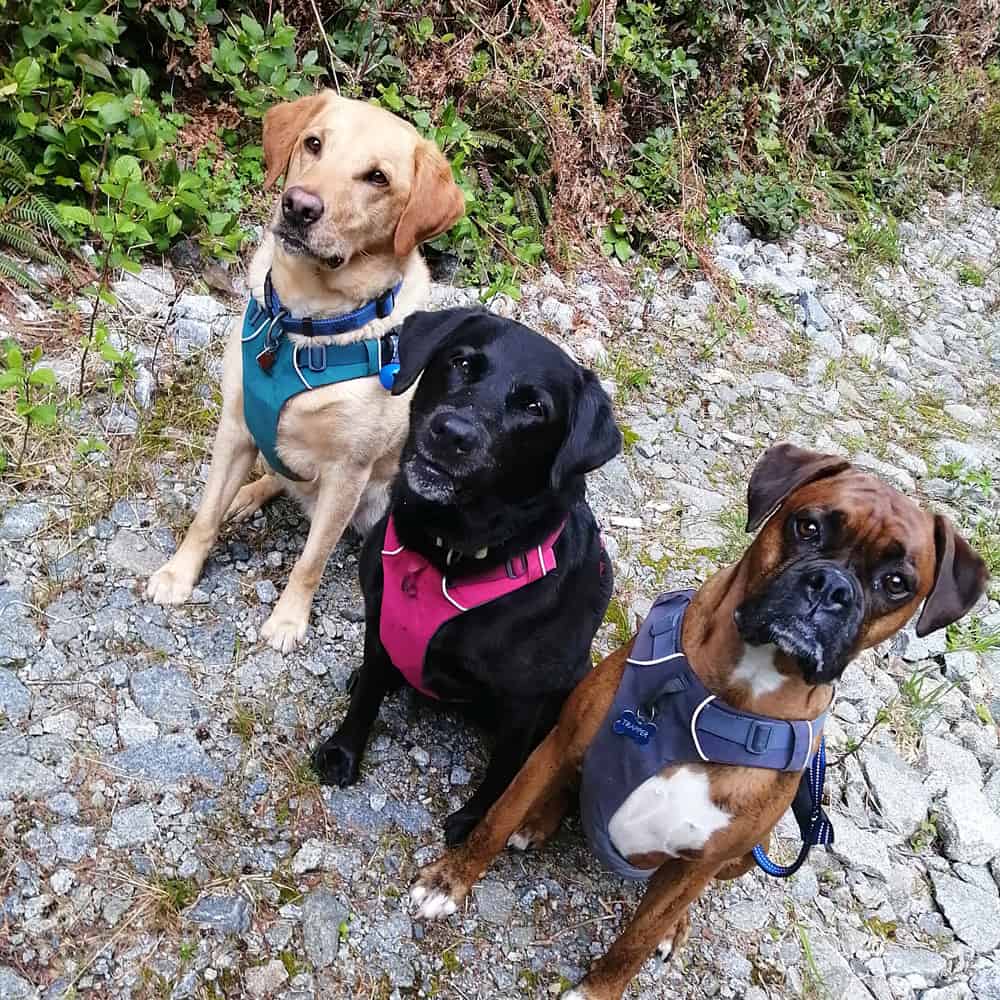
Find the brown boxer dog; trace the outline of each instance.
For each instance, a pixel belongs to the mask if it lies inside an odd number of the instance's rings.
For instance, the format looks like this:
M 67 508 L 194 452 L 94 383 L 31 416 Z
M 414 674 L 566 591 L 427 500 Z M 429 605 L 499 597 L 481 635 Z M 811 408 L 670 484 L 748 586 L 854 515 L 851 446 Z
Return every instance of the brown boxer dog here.
M 892 488 L 841 458 L 782 444 L 768 450 L 753 471 L 748 490 L 748 532 L 764 526 L 738 563 L 713 575 L 693 597 L 679 627 L 680 643 L 691 669 L 707 690 L 735 709 L 779 720 L 818 720 L 830 705 L 835 681 L 852 657 L 896 634 L 924 601 L 916 632 L 923 636 L 961 618 L 983 594 L 987 567 L 945 516 L 929 514 Z M 654 871 L 638 909 L 620 937 L 564 1000 L 616 1000 L 657 946 L 666 959 L 676 954 L 688 936 L 688 908 L 713 878 L 734 879 L 753 867 L 752 848 L 764 843 L 795 797 L 802 772 L 700 763 L 666 768 L 633 791 L 607 826 L 615 847 L 628 864 Z M 559 826 L 589 748 L 610 714 L 632 647 L 632 642 L 607 658 L 579 684 L 563 708 L 559 723 L 465 842 L 422 870 L 410 894 L 423 918 L 453 914 L 505 844 L 523 849 L 540 843 Z M 805 745 L 817 751 L 821 733 Z

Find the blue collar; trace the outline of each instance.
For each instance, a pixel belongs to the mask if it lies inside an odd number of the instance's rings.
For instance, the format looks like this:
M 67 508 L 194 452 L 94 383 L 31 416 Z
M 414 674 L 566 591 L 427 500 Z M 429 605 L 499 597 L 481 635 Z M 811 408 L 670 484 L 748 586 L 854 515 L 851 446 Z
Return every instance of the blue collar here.
M 385 319 L 393 313 L 402 284 L 402 280 L 375 298 L 349 313 L 322 319 L 294 318 L 282 304 L 272 285 L 270 271 L 265 280 L 264 300 L 266 308 L 272 317 L 280 318 L 280 324 L 283 331 L 308 337 L 337 335 L 360 329 L 376 319 Z

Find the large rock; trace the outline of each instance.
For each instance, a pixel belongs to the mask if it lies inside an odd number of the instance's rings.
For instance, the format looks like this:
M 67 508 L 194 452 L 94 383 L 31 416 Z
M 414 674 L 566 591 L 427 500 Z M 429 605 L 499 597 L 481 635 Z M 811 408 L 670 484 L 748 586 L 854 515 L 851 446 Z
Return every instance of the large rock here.
M 991 964 L 986 967 L 978 970 L 970 977 L 969 983 L 976 1000 L 1000 1000 L 1000 968 L 995 964 Z
M 210 786 L 216 787 L 222 784 L 224 777 L 223 768 L 208 756 L 197 741 L 189 733 L 180 733 L 147 742 L 127 749 L 111 758 L 112 765 L 130 777 L 141 778 L 161 788 L 166 789 L 188 779 L 196 779 Z
M 0 966 L 0 1000 L 34 1000 L 39 995 L 39 991 L 26 980 L 17 974 L 12 968 L 5 966 Z
M 155 721 L 171 727 L 185 727 L 200 724 L 204 714 L 200 699 L 193 689 L 189 677 L 181 671 L 162 667 L 152 667 L 133 674 L 130 680 L 130 689 L 134 701 L 146 716 Z
M 495 880 L 485 880 L 473 888 L 479 916 L 485 921 L 491 924 L 503 926 L 509 922 L 510 916 L 516 904 L 516 898 L 511 890 L 505 885 Z
M 251 916 L 249 904 L 245 898 L 238 895 L 232 896 L 214 896 L 203 898 L 185 913 L 186 919 L 223 935 L 244 933 L 249 929 Z
M 110 566 L 123 570 L 132 575 L 139 577 L 146 577 L 151 575 L 165 562 L 163 553 L 151 546 L 145 538 L 135 532 L 123 529 L 118 532 L 106 551 L 106 561 Z
M 972 784 L 978 786 L 982 783 L 982 769 L 974 754 L 951 740 L 935 736 L 927 736 L 924 746 L 925 770 L 928 774 L 927 783 L 932 790 L 941 790 L 959 784 Z
M 10 754 L 0 754 L 0 800 L 23 796 L 29 799 L 41 799 L 58 788 L 60 783 L 54 772 L 44 765 L 27 756 Z
M 29 691 L 12 671 L 5 669 L 0 669 L 0 723 L 5 719 L 10 722 L 20 722 L 29 715 L 32 702 L 32 697 Z
M 141 803 L 117 812 L 112 821 L 112 826 L 105 840 L 109 847 L 119 848 L 143 845 L 157 837 L 157 825 L 149 803 Z
M 55 846 L 57 855 L 60 859 L 73 863 L 80 862 L 93 846 L 95 838 L 95 829 L 91 827 L 80 826 L 70 822 L 64 822 L 50 829 L 50 836 Z
M 208 347 L 212 340 L 222 335 L 233 318 L 229 308 L 211 296 L 186 294 L 180 297 L 175 304 L 170 331 L 174 345 L 179 354 L 185 356 Z
M 1000 945 L 1000 899 L 995 891 L 988 891 L 949 875 L 931 871 L 931 877 L 937 902 L 949 924 L 958 938 L 980 953 L 988 953 Z
M 879 834 L 859 829 L 848 817 L 839 814 L 831 817 L 835 832 L 835 841 L 830 847 L 831 852 L 846 866 L 884 880 L 888 878 L 891 866 L 885 842 Z
M 0 541 L 20 541 L 28 538 L 33 535 L 43 527 L 49 515 L 49 507 L 45 504 L 38 502 L 27 502 L 10 506 L 4 514 L 0 526 Z
M 968 783 L 962 783 L 947 787 L 939 806 L 937 824 L 945 855 L 955 861 L 966 862 L 976 865 L 985 865 L 1000 853 L 1000 818 L 993 811 L 986 797 L 978 787 Z
M 947 971 L 948 962 L 943 956 L 926 948 L 904 947 L 890 943 L 886 945 L 883 957 L 887 975 L 892 976 L 900 976 L 919 975 L 929 981 L 935 981 Z
M 822 984 L 824 994 L 839 1000 L 873 1000 L 872 994 L 857 977 L 835 943 L 822 932 L 810 935 L 810 949 L 815 970 Z
M 923 785 L 917 772 L 911 767 L 893 750 L 886 748 L 873 748 L 864 753 L 863 764 L 866 776 L 878 803 L 883 820 L 888 827 L 905 836 L 911 835 L 926 818 L 930 800 L 930 793 Z
M 122 304 L 138 315 L 150 318 L 166 319 L 170 304 L 175 294 L 175 285 L 172 273 L 167 269 L 160 267 L 144 267 L 138 274 L 124 273 L 121 279 L 112 283 L 112 289 Z
M 302 917 L 303 937 L 306 954 L 315 970 L 326 968 L 336 960 L 339 949 L 341 925 L 348 919 L 349 911 L 337 896 L 328 890 L 317 887 L 308 894 L 302 904 Z

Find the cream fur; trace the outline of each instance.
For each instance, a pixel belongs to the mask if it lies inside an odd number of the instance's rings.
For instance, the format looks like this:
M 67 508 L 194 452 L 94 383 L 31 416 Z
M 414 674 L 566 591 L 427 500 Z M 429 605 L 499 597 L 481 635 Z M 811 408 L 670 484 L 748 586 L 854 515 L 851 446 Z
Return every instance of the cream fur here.
M 274 647 L 287 653 L 304 638 L 314 595 L 331 552 L 350 521 L 364 533 L 382 517 L 408 428 L 410 392 L 395 398 L 374 378 L 359 379 L 298 394 L 286 406 L 280 418 L 277 445 L 282 461 L 304 479 L 296 483 L 273 472 L 243 486 L 258 454 L 243 417 L 241 320 L 233 325 L 224 357 L 221 418 L 214 445 L 210 472 L 197 515 L 176 554 L 148 581 L 147 594 L 157 604 L 177 604 L 188 600 L 224 517 L 244 520 L 281 491 L 295 496 L 312 520 L 306 545 L 261 635 Z M 413 183 L 418 146 L 425 143 L 408 124 L 371 105 L 327 95 L 317 116 L 297 135 L 285 183 L 305 186 L 324 197 L 324 216 L 310 233 L 310 246 L 330 257 L 331 240 L 345 263 L 333 270 L 309 256 L 288 254 L 272 233 L 281 216 L 279 199 L 271 225 L 249 265 L 247 279 L 252 295 L 262 302 L 264 281 L 269 269 L 278 295 L 292 315 L 320 318 L 354 309 L 403 278 L 403 286 L 392 315 L 341 337 L 317 338 L 313 343 L 348 342 L 382 335 L 425 304 L 429 291 L 429 274 L 416 248 L 401 258 L 394 255 L 393 235 Z M 381 166 L 392 181 L 383 192 L 364 182 L 359 172 L 365 164 Z M 323 154 L 308 162 L 300 140 L 311 133 L 323 136 Z M 443 190 L 440 197 L 454 201 L 454 190 Z

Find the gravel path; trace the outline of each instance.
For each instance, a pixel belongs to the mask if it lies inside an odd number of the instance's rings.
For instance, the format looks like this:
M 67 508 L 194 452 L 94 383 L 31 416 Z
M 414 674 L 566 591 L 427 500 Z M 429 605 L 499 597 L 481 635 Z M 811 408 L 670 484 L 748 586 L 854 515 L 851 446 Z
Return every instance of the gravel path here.
M 441 851 L 440 824 L 482 773 L 486 752 L 477 732 L 401 693 L 383 707 L 358 786 L 344 791 L 319 788 L 305 765 L 307 749 L 343 715 L 348 675 L 359 664 L 363 626 L 355 538 L 340 543 L 321 586 L 306 646 L 284 658 L 258 643 L 259 630 L 305 538 L 305 521 L 287 500 L 224 534 L 191 605 L 166 611 L 142 599 L 143 580 L 170 552 L 197 505 L 215 411 L 221 330 L 238 305 L 183 291 L 170 271 L 151 269 L 121 282 L 114 334 L 135 351 L 140 368 L 134 401 L 89 392 L 70 419 L 73 435 L 113 438 L 117 448 L 68 465 L 55 446 L 28 493 L 0 495 L 0 998 L 237 998 L 556 997 L 609 945 L 638 900 L 639 889 L 599 870 L 572 821 L 537 855 L 502 857 L 461 914 L 430 928 L 411 921 L 404 897 L 416 869 Z M 695 583 L 741 550 L 746 473 L 767 445 L 778 439 L 839 451 L 961 522 L 996 566 L 1000 561 L 1000 393 L 1000 214 L 971 198 L 949 196 L 899 228 L 901 264 L 879 263 L 832 231 L 807 227 L 784 245 L 760 244 L 735 222 L 725 227 L 713 253 L 720 280 L 730 274 L 751 305 L 723 304 L 704 277 L 666 272 L 618 289 L 581 274 L 572 284 L 547 274 L 517 302 L 493 304 L 557 338 L 607 380 L 629 443 L 627 453 L 592 478 L 592 499 L 617 568 L 617 596 L 597 647 L 608 651 L 662 589 Z M 848 668 L 827 733 L 833 759 L 865 743 L 828 775 L 837 844 L 784 884 L 755 873 L 711 889 L 695 909 L 692 936 L 680 965 L 644 968 L 629 997 L 1000 999 L 1000 750 L 1000 594 L 996 589 L 957 633 L 917 639 L 911 630 Z M 437 305 L 475 300 L 473 291 L 435 286 Z M 80 361 L 70 353 L 53 366 L 70 387 Z M 44 321 L 44 310 L 25 301 L 24 318 Z

